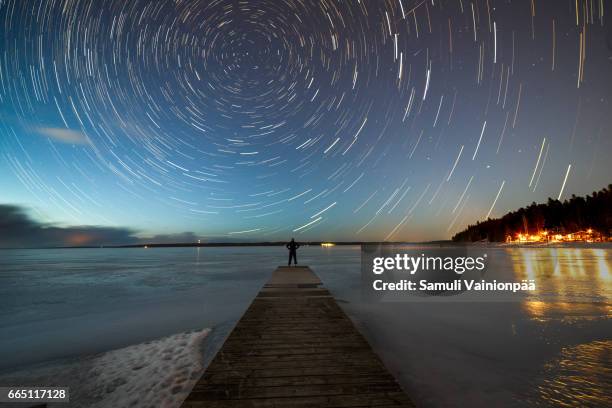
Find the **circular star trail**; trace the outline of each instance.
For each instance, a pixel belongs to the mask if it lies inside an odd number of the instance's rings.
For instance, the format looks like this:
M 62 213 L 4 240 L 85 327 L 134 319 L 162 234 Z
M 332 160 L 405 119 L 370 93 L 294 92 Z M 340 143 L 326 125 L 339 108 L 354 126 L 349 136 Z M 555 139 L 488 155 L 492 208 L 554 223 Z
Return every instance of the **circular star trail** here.
M 610 150 L 610 38 L 604 1 L 394 1 L 282 0 L 147 1 L 71 0 L 14 1 L 0 1 L 0 19 L 4 25 L 0 42 L 1 158 L 7 197 L 31 207 L 47 218 L 72 224 L 124 225 L 149 234 L 193 231 L 197 236 L 272 239 L 289 235 L 348 240 L 384 240 L 446 238 L 466 224 L 535 201 L 598 189 L 609 182 L 610 166 L 603 152 Z

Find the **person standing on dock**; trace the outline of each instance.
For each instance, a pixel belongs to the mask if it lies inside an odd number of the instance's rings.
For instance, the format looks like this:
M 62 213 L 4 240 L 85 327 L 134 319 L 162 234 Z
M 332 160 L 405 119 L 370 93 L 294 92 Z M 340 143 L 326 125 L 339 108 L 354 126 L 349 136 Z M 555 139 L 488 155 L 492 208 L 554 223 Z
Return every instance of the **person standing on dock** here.
M 288 266 L 291 266 L 291 262 L 293 258 L 294 264 L 295 265 L 297 265 L 297 250 L 300 246 L 299 244 L 295 242 L 294 238 L 291 239 L 291 240 L 286 246 L 289 251 L 289 257 Z

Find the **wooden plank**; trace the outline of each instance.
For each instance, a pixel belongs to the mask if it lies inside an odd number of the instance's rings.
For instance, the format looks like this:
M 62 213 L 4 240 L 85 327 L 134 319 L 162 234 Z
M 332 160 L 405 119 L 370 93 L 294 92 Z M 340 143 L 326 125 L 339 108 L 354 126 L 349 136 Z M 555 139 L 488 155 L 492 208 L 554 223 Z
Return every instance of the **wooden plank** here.
M 254 300 L 182 405 L 186 408 L 326 407 L 414 407 L 412 403 L 359 332 L 309 267 L 278 267 Z
M 314 274 L 310 268 L 305 266 L 296 267 L 291 267 L 279 266 L 273 273 L 271 277 L 265 286 L 265 288 L 283 287 L 300 287 L 317 286 L 322 283 L 316 274 Z

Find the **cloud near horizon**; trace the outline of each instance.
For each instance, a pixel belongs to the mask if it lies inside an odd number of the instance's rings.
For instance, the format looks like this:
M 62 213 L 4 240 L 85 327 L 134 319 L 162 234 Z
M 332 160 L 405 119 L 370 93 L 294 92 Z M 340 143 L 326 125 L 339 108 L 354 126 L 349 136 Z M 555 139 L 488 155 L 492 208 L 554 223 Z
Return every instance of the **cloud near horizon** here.
M 62 227 L 51 224 L 42 223 L 31 218 L 27 213 L 26 209 L 18 205 L 0 204 L 0 248 L 26 248 L 49 247 L 91 246 L 114 245 L 123 245 L 149 243 L 162 243 L 195 242 L 199 238 L 192 232 L 186 232 L 175 234 L 156 235 L 152 237 L 137 237 L 137 231 L 130 228 L 95 226 L 80 226 Z
M 140 241 L 144 243 L 166 244 L 177 243 L 195 243 L 200 238 L 192 232 L 181 232 L 183 233 L 169 234 L 160 234 L 149 237 L 141 238 Z
M 5 248 L 59 247 L 74 246 L 85 246 L 116 245 L 134 243 L 138 241 L 131 229 L 110 227 L 94 226 L 61 227 L 42 223 L 34 220 L 28 216 L 24 208 L 14 205 L 0 204 L 0 247 Z

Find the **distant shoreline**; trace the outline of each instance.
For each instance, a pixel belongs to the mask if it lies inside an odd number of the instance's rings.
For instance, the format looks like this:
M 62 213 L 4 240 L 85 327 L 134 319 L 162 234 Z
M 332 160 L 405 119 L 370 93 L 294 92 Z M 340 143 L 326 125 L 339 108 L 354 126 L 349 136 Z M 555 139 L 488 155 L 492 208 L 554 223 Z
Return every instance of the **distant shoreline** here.
M 263 247 L 284 246 L 288 243 L 285 241 L 267 241 L 263 242 L 220 242 L 198 243 L 145 243 L 118 245 L 99 245 L 77 246 L 39 247 L 5 247 L 0 249 L 105 249 L 112 248 L 116 249 L 125 248 L 165 248 L 188 247 Z M 326 243 L 331 243 L 331 246 L 348 246 L 371 245 L 433 245 L 437 244 L 452 245 L 467 245 L 462 243 L 454 243 L 449 240 L 442 240 L 440 241 L 416 242 L 374 242 L 352 241 L 335 242 L 333 241 L 299 241 L 300 246 L 320 246 Z
M 521 243 L 489 242 L 456 242 L 449 240 L 442 240 L 438 241 L 414 242 L 346 242 L 314 241 L 300 242 L 300 246 L 306 246 L 325 247 L 321 244 L 331 243 L 330 247 L 337 246 L 350 246 L 373 245 L 393 246 L 394 245 L 423 245 L 456 246 L 482 247 L 497 248 L 594 248 L 612 245 L 610 242 L 567 242 L 545 243 L 540 242 L 534 243 L 525 242 Z M 0 250 L 31 249 L 128 249 L 141 248 L 145 249 L 158 248 L 188 248 L 241 247 L 272 247 L 285 246 L 287 242 L 281 241 L 275 241 L 271 242 L 245 242 L 239 243 L 223 242 L 201 243 L 150 243 L 119 245 L 63 246 L 61 247 L 2 247 Z

